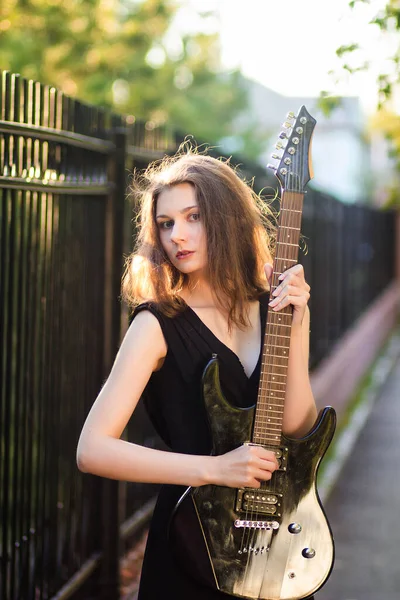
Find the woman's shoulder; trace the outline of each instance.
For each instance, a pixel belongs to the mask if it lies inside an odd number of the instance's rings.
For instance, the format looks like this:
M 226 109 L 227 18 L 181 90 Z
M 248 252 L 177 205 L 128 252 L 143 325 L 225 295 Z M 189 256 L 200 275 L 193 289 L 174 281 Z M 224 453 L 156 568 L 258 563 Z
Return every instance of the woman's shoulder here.
M 159 320 L 172 319 L 176 315 L 168 315 L 169 311 L 165 309 L 162 304 L 151 298 L 143 299 L 134 309 L 133 313 L 132 318 L 135 318 L 139 313 L 146 312 L 151 314 Z
M 133 312 L 131 319 L 131 327 L 138 328 L 139 326 L 142 328 L 148 329 L 150 333 L 155 333 L 158 331 L 162 331 L 161 323 L 160 314 L 156 307 L 155 303 L 149 301 L 145 301 L 136 306 Z
M 138 321 L 144 324 L 153 324 L 153 328 L 157 324 L 160 329 L 163 320 L 163 316 L 156 303 L 151 299 L 144 300 L 134 308 L 131 318 L 131 323 Z
M 172 314 L 155 300 L 150 298 L 142 301 L 140 304 L 135 307 L 132 316 L 132 321 L 140 319 L 142 322 L 152 324 L 154 329 L 156 322 L 161 330 L 165 337 L 169 337 L 174 330 L 178 327 L 179 329 L 180 313 Z
M 146 310 L 143 302 L 139 310 L 136 311 L 125 334 L 121 347 L 126 355 L 128 352 L 129 359 L 134 360 L 145 352 L 149 355 L 149 361 L 153 361 L 154 371 L 161 360 L 166 356 L 168 348 L 162 328 L 158 320 L 150 310 Z
M 185 380 L 191 380 L 192 374 L 191 354 L 190 353 L 193 349 L 193 342 L 189 331 L 191 322 L 179 313 L 173 316 L 168 316 L 159 304 L 151 299 L 142 302 L 135 308 L 131 325 L 134 327 L 132 334 L 135 335 L 138 331 L 139 337 L 142 335 L 152 340 L 161 359 L 169 355 L 171 359 L 175 361 Z M 160 368 L 162 363 L 158 363 L 157 372 Z

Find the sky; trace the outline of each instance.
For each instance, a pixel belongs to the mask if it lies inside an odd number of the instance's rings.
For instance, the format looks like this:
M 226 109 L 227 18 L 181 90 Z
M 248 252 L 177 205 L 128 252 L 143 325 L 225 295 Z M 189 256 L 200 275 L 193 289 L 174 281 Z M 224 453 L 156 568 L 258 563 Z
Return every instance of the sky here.
M 349 8 L 349 0 L 187 0 L 188 7 L 181 17 L 185 29 L 199 27 L 196 12 L 211 10 L 216 11 L 218 19 L 211 18 L 202 25 L 210 30 L 218 29 L 221 37 L 223 66 L 227 68 L 240 68 L 243 74 L 282 94 L 290 96 L 318 96 L 322 89 L 336 94 L 359 96 L 362 104 L 367 112 L 374 110 L 376 99 L 376 71 L 385 66 L 385 58 L 393 41 L 388 36 L 382 37 L 377 26 L 367 25 L 373 16 L 386 4 L 385 0 L 372 0 L 368 3 L 359 2 L 353 10 Z M 349 78 L 342 70 L 340 81 L 329 71 L 339 72 L 340 64 L 335 52 L 339 46 L 355 42 L 368 49 L 365 53 L 359 52 L 361 60 L 368 59 L 372 50 L 376 67 L 368 72 Z

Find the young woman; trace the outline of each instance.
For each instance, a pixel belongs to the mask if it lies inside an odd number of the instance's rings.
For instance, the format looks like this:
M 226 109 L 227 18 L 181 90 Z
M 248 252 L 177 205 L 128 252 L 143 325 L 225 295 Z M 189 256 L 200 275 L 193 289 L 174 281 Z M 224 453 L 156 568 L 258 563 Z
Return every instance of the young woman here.
M 260 482 L 269 480 L 277 465 L 274 454 L 260 447 L 242 446 L 221 456 L 210 456 L 211 442 L 201 391 L 201 373 L 213 353 L 218 354 L 222 389 L 228 401 L 240 407 L 252 406 L 256 402 L 260 370 L 262 338 L 268 310 L 278 311 L 291 303 L 293 312 L 283 431 L 290 436 L 302 436 L 311 429 L 317 415 L 308 375 L 309 314 L 307 306 L 309 291 L 301 265 L 295 265 L 283 274 L 279 285 L 270 298 L 268 280 L 272 272 L 272 262 L 262 203 L 249 186 L 239 178 L 228 162 L 189 152 L 147 169 L 142 199 L 137 249 L 130 258 L 123 282 L 124 298 L 135 307 L 132 323 L 123 341 L 110 374 L 87 418 L 80 437 L 77 454 L 78 466 L 83 471 L 118 480 L 163 483 L 150 529 L 142 573 L 139 600 L 219 600 L 232 597 L 204 588 L 186 575 L 174 559 L 168 546 L 167 529 L 172 509 L 187 486 L 218 485 L 235 487 L 260 487 Z M 142 395 L 153 424 L 171 451 L 155 450 L 121 440 L 120 437 Z

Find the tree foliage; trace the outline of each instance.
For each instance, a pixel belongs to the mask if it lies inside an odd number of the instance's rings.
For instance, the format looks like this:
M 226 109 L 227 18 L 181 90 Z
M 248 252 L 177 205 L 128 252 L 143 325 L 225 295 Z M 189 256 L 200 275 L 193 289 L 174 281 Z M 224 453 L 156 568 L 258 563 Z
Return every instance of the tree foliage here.
M 384 33 L 396 38 L 396 46 L 391 55 L 387 56 L 386 64 L 386 68 L 384 72 L 379 73 L 377 81 L 378 87 L 378 108 L 382 107 L 386 101 L 391 99 L 395 86 L 400 85 L 400 0 L 388 0 L 387 4 L 371 19 L 370 26 L 376 26 Z M 360 49 L 359 43 L 352 43 L 338 48 L 336 52 L 339 58 L 343 59 L 343 68 L 350 73 L 368 69 L 374 60 L 373 48 L 370 52 L 370 59 L 361 63 L 352 66 L 345 60 L 351 54 Z M 359 4 L 370 4 L 372 0 L 351 0 L 348 5 L 354 9 Z
M 195 33 L 171 38 L 171 23 L 180 7 L 179 0 L 2 0 L 0 8 L 0 51 L 3 68 L 57 87 L 67 94 L 93 104 L 109 107 L 119 112 L 150 120 L 157 124 L 168 123 L 183 132 L 192 134 L 198 139 L 213 143 L 231 135 L 238 117 L 246 111 L 247 97 L 238 72 L 222 73 L 220 62 L 219 40 L 217 34 Z M 264 141 L 252 136 L 249 129 L 235 133 L 241 138 L 242 154 L 253 158 L 260 150 Z
M 340 46 L 335 52 L 342 62 L 341 66 L 344 71 L 351 75 L 364 71 L 371 70 L 377 74 L 377 94 L 376 113 L 370 120 L 371 131 L 379 131 L 390 141 L 392 149 L 390 153 L 398 172 L 400 172 L 400 56 L 400 0 L 388 0 L 381 10 L 370 19 L 368 25 L 379 29 L 383 47 L 387 46 L 384 41 L 389 40 L 391 51 L 382 61 L 382 48 L 377 52 L 373 44 L 363 48 L 359 41 L 355 40 L 349 44 Z M 340 102 L 340 98 L 323 92 L 320 99 L 320 105 L 327 114 Z M 356 10 L 359 5 L 369 4 L 373 10 L 372 0 L 350 0 L 349 4 L 350 8 Z M 389 184 L 387 188 L 388 194 L 388 203 L 398 202 L 397 198 L 398 194 L 393 192 L 393 184 Z

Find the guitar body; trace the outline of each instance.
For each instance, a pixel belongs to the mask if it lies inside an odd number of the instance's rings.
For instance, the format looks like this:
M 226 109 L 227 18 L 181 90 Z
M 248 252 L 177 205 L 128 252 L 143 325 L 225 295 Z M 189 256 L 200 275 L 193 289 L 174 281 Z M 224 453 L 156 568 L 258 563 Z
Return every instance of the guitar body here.
M 320 588 L 329 576 L 333 565 L 334 549 L 331 531 L 318 497 L 316 486 L 316 478 L 318 466 L 330 443 L 334 432 L 336 420 L 334 408 L 326 407 L 320 414 L 312 431 L 303 439 L 288 439 L 282 436 L 280 467 L 269 482 L 264 482 L 259 490 L 243 490 L 211 485 L 187 489 L 177 505 L 170 522 L 170 540 L 179 561 L 203 584 L 236 597 L 267 600 L 295 600 L 308 597 Z M 213 454 L 223 454 L 251 440 L 255 408 L 239 409 L 231 406 L 223 396 L 219 381 L 217 357 L 213 357 L 203 373 L 203 394 L 209 418 L 214 444 Z

